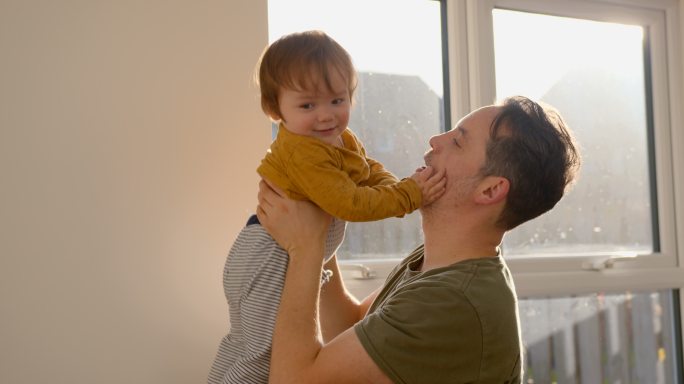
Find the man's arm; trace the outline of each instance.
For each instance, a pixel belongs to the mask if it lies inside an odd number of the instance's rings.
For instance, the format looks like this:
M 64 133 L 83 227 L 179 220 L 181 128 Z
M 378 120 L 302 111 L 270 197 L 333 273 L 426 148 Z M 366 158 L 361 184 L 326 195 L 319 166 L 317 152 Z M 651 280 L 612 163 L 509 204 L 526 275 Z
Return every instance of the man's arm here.
M 346 290 L 338 264 L 336 254 L 325 263 L 324 268 L 331 270 L 333 274 L 329 282 L 321 288 L 319 304 L 321 328 L 324 342 L 328 342 L 338 335 L 352 326 L 364 317 L 368 309 L 381 289 L 381 287 L 364 299 L 361 303 L 350 293 Z
M 353 329 L 349 328 L 327 343 L 323 343 L 318 318 L 318 306 L 325 233 L 331 218 L 311 203 L 285 199 L 262 181 L 260 185 L 258 215 L 261 223 L 290 255 L 288 269 L 274 332 L 269 383 L 298 383 L 392 383 L 365 351 Z
M 365 351 L 353 329 L 349 328 L 326 344 L 322 339 L 317 318 L 317 302 L 319 290 L 321 262 L 310 262 L 315 259 L 320 260 L 323 253 L 323 246 L 314 246 L 304 250 L 291 253 L 289 264 L 274 333 L 269 383 L 355 383 L 382 384 L 391 382 Z

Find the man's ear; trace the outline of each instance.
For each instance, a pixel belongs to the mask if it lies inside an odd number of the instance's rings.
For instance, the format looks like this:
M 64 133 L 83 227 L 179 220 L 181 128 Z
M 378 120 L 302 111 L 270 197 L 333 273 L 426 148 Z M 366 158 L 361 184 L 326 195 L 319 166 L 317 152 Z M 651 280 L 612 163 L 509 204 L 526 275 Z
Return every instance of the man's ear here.
M 503 177 L 495 176 L 487 176 L 479 184 L 475 198 L 475 202 L 482 205 L 495 204 L 504 200 L 507 196 L 510 186 L 509 180 Z

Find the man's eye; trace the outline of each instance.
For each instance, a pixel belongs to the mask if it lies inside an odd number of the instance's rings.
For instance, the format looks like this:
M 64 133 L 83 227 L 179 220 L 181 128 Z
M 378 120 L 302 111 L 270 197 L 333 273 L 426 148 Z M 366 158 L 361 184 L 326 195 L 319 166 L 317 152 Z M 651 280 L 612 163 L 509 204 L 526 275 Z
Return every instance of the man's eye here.
M 459 148 L 461 148 L 461 146 L 458 141 L 457 139 L 453 139 L 453 143 Z

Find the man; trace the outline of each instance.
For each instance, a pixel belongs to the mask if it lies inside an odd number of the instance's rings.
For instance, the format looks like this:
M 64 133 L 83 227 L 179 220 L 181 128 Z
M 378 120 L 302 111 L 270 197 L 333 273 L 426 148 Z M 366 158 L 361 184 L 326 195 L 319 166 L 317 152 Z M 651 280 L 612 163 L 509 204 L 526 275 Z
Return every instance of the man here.
M 263 181 L 260 186 L 258 214 L 261 223 L 290 254 L 289 265 L 274 334 L 270 383 L 520 383 L 522 379 L 522 355 L 515 288 L 509 271 L 498 249 L 506 231 L 549 210 L 558 202 L 574 179 L 580 160 L 573 138 L 558 113 L 523 97 L 513 97 L 498 105 L 478 109 L 461 120 L 455 129 L 430 139 L 430 149 L 425 156 L 427 176 L 446 173 L 446 185 L 442 195 L 432 203 L 421 208 L 424 243 L 396 267 L 382 288 L 359 303 L 345 291 L 334 257 L 326 266 L 334 271 L 333 280 L 320 291 L 320 275 L 325 231 L 330 218 L 312 204 L 287 200 Z

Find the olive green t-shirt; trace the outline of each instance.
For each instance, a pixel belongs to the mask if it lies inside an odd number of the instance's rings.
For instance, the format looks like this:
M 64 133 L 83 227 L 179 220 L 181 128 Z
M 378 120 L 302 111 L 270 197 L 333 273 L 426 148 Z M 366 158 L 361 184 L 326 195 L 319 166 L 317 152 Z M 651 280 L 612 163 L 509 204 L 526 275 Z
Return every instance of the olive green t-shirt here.
M 448 383 L 520 383 L 522 379 L 522 350 L 516 292 L 510 272 L 501 256 L 467 260 L 424 272 L 418 272 L 423 258 L 422 245 L 405 259 L 390 275 L 384 287 L 370 308 L 366 317 L 354 326 L 355 331 L 366 351 L 375 362 L 395 383 L 414 384 Z

